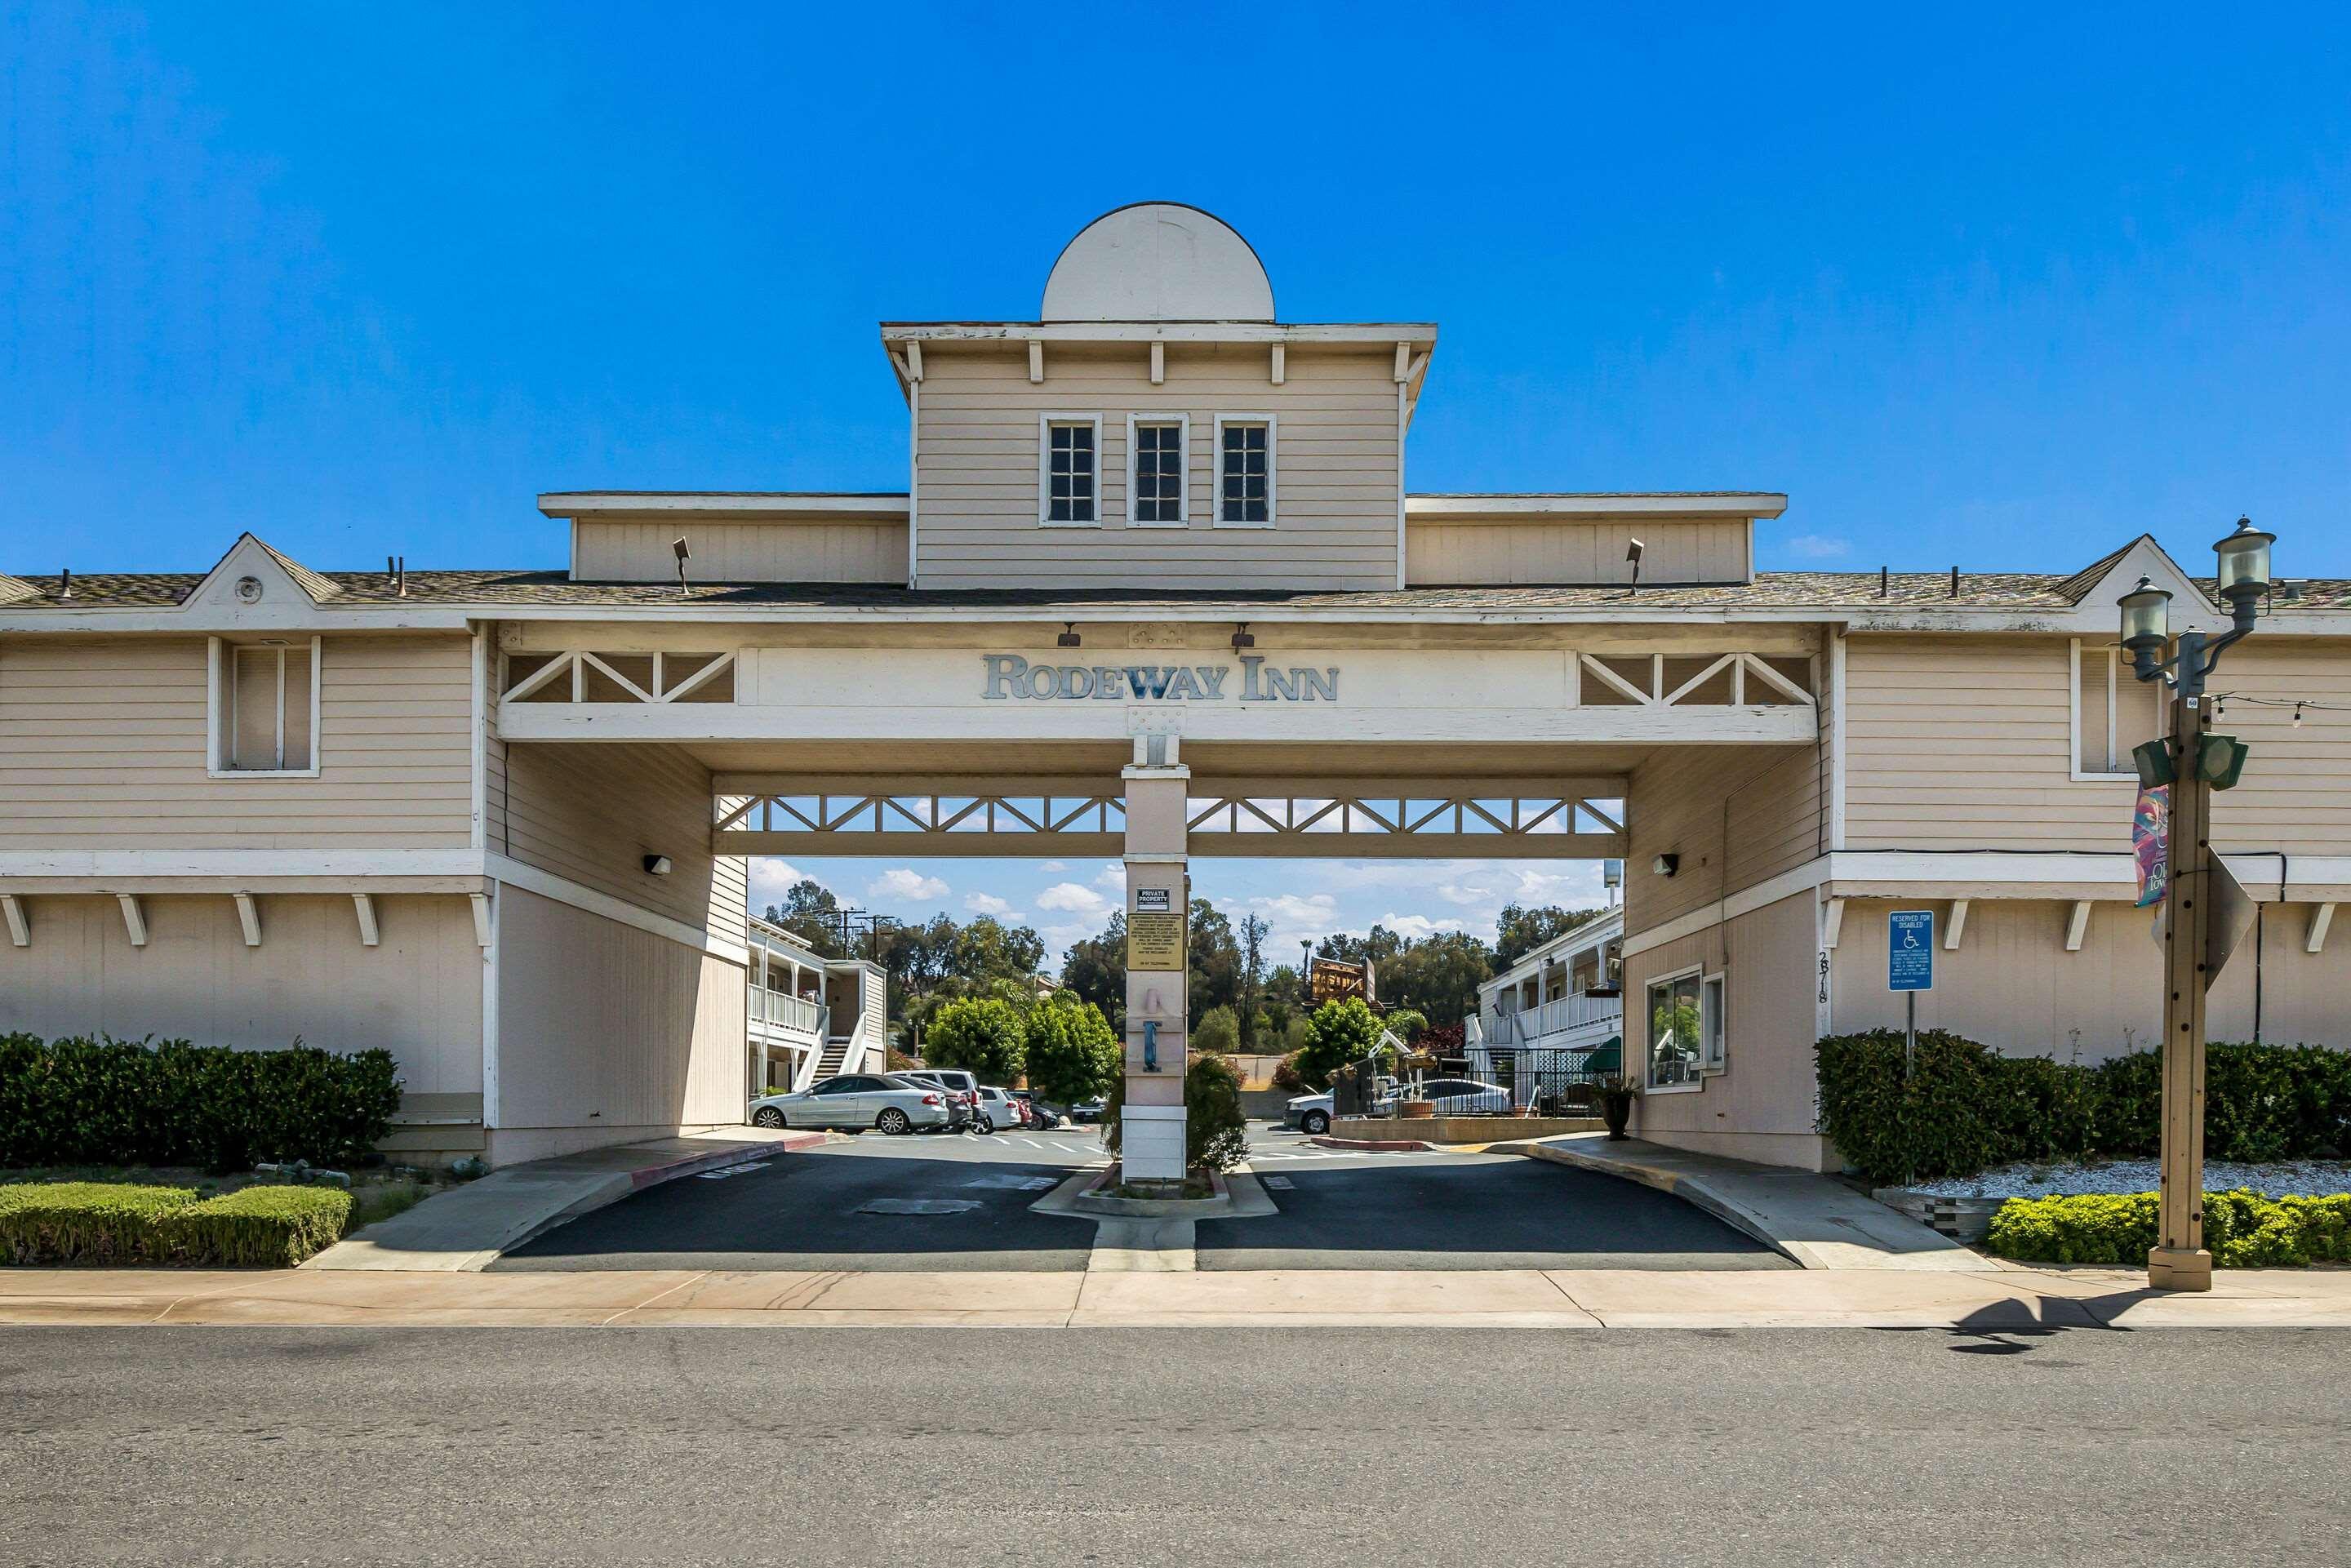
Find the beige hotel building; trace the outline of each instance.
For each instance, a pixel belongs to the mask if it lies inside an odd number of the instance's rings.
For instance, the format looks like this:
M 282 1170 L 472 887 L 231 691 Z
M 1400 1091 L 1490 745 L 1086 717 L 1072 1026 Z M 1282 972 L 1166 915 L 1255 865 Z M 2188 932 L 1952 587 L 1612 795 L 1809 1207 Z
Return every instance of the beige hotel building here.
M 875 977 L 825 966 L 747 921 L 747 856 L 1123 855 L 1139 943 L 1129 993 L 1133 1170 L 1167 1158 L 1186 1013 L 1169 924 L 1192 856 L 1617 857 L 1627 862 L 1622 945 L 1628 1062 L 1649 1076 L 1635 1131 L 1661 1142 L 1813 1169 L 1835 1162 L 1814 1122 L 1814 1039 L 1902 1019 L 1886 982 L 1886 912 L 1936 911 L 1938 975 L 1918 1018 L 2022 1052 L 2099 1059 L 2156 1040 L 2160 952 L 2133 899 L 2131 747 L 2165 724 L 2158 694 L 2117 668 L 2116 599 L 2144 576 L 2174 593 L 2174 626 L 2225 624 L 2199 581 L 2142 533 L 2099 558 L 1924 573 L 1757 571 L 1755 541 L 1787 506 L 1777 493 L 1426 494 L 1408 482 L 1410 430 L 1437 360 L 1432 323 L 1288 323 L 1249 245 L 1199 210 L 1154 203 L 1109 213 L 1071 241 L 1049 273 L 1038 320 L 882 323 L 878 349 L 907 409 L 908 482 L 893 494 L 554 492 L 538 505 L 568 536 L 564 569 L 318 570 L 246 534 L 204 575 L 49 570 L 29 528 L 12 533 L 0 587 L 0 1030 L 392 1050 L 407 1085 L 399 1147 L 513 1160 L 742 1118 L 772 1013 L 845 1062 L 879 1050 Z M 2214 683 L 2252 763 L 2215 806 L 2216 839 L 2259 916 L 2213 995 L 2213 1038 L 2351 1045 L 2351 943 L 2328 934 L 2351 879 L 2351 582 L 2281 581 Z M 1703 998 L 1700 1049 L 1646 1038 L 1656 1001 Z M 2271 519 L 2287 572 L 2305 519 Z

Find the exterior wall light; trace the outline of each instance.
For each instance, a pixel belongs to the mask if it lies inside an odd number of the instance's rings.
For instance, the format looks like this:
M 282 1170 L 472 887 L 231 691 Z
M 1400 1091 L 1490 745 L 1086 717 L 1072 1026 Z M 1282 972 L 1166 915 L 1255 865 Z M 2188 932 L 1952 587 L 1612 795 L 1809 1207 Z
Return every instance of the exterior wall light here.
M 1660 877 L 1670 878 L 1677 873 L 1679 857 L 1677 853 L 1659 853 L 1653 861 L 1653 873 Z
M 1062 632 L 1057 636 L 1057 645 L 1063 648 L 1077 648 L 1081 646 L 1081 638 L 1075 629 L 1074 622 L 1067 622 Z
M 1238 653 L 1255 647 L 1256 640 L 1249 630 L 1247 622 L 1240 624 L 1230 639 L 1230 645 Z
M 652 875 L 664 876 L 670 874 L 674 865 L 669 856 L 658 854 L 649 854 L 643 857 L 642 863 L 645 873 Z

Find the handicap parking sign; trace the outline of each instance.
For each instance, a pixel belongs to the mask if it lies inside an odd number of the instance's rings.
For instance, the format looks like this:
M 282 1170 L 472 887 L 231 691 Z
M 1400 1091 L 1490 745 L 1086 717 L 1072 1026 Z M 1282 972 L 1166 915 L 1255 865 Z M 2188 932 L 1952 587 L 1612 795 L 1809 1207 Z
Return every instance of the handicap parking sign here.
M 1893 911 L 1888 914 L 1888 988 L 1895 992 L 1927 990 L 1933 988 L 1934 915 L 1932 911 Z

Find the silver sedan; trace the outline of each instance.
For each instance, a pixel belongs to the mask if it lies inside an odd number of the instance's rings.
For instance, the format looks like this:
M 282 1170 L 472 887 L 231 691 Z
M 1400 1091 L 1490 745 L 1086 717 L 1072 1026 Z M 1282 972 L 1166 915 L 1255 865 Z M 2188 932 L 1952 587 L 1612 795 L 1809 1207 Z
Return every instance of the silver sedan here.
M 768 1096 L 751 1103 L 748 1120 L 758 1126 L 861 1131 L 871 1128 L 893 1134 L 910 1134 L 918 1128 L 948 1125 L 952 1118 L 945 1092 L 937 1087 L 893 1075 L 843 1074 L 819 1082 L 806 1091 Z

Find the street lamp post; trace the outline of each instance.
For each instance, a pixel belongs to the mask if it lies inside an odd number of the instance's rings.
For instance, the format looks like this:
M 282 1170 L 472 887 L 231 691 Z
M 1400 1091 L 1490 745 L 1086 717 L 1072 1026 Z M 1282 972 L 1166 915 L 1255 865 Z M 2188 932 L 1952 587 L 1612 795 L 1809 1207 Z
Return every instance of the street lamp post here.
M 2202 1237 L 2206 1009 L 2214 884 L 2210 841 L 2210 786 L 2203 768 L 2210 719 L 2204 686 L 2222 651 L 2253 631 L 2257 602 L 2269 590 L 2272 536 L 2241 517 L 2235 531 L 2214 546 L 2218 559 L 2217 592 L 2229 608 L 2232 627 L 2216 637 L 2186 628 L 2173 640 L 2168 628 L 2170 594 L 2145 579 L 2121 600 L 2121 644 L 2132 659 L 2134 675 L 2142 682 L 2164 679 L 2173 687 L 2164 955 L 2165 1001 L 2161 1063 L 2161 1186 L 2158 1244 L 2148 1254 L 2149 1286 L 2158 1290 L 2209 1291 L 2212 1264 Z M 2160 658 L 2168 643 L 2176 648 L 2169 659 Z

